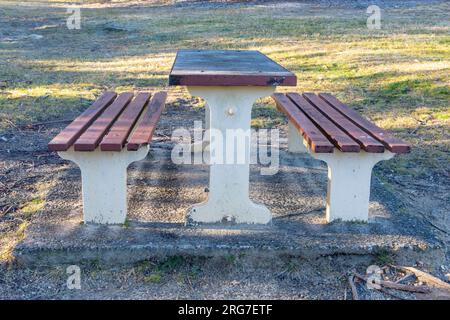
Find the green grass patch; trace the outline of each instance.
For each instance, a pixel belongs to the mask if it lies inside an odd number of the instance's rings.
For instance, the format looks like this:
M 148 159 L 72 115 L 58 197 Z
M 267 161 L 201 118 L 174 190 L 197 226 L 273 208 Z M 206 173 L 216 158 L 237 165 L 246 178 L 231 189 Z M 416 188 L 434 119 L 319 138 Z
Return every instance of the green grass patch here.
M 376 264 L 381 267 L 382 266 L 389 264 L 393 264 L 394 262 L 394 257 L 395 257 L 393 253 L 388 251 L 384 249 L 379 249 L 381 250 L 378 250 L 374 253 L 375 261 Z
M 150 283 L 160 283 L 162 282 L 163 276 L 160 272 L 156 272 L 144 277 L 144 281 Z

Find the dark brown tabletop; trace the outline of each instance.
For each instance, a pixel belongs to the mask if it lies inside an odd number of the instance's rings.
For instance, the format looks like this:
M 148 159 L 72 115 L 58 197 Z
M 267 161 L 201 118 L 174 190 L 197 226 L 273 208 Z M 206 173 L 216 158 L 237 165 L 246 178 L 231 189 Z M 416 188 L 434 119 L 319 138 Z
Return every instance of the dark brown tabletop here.
M 289 71 L 260 52 L 252 50 L 179 50 L 169 76 L 169 85 L 206 86 L 295 86 L 297 81 L 296 75 Z

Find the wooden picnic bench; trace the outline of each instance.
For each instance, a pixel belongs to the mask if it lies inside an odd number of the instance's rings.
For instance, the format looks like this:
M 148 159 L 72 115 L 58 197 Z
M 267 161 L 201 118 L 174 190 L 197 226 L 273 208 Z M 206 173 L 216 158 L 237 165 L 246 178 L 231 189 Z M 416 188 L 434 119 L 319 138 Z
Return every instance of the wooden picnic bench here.
M 410 152 L 410 145 L 394 137 L 388 132 L 378 127 L 329 93 L 321 93 L 317 95 L 313 93 L 289 93 L 285 94 L 276 93 L 272 96 L 275 101 L 278 109 L 287 115 L 289 121 L 288 126 L 288 151 L 300 153 L 304 152 L 326 162 L 328 166 L 328 184 L 326 214 L 327 222 L 337 219 L 367 221 L 369 203 L 371 174 L 373 166 L 381 160 L 387 160 L 398 154 Z
M 165 106 L 167 92 L 158 92 L 152 95 L 146 92 L 140 92 L 136 94 L 128 92 L 117 94 L 113 92 L 105 92 L 86 110 L 57 135 L 48 145 L 49 149 L 57 152 L 63 158 L 74 162 L 81 168 L 84 222 L 107 223 L 125 223 L 127 211 L 126 186 L 126 170 L 131 163 L 145 158 L 149 150 L 149 144 L 158 121 Z

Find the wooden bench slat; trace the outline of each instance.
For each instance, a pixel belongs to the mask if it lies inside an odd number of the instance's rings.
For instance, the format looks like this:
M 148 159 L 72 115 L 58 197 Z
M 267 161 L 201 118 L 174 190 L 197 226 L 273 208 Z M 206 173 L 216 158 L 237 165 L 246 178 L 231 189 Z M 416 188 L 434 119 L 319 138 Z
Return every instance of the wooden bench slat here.
M 151 96 L 151 94 L 146 92 L 141 92 L 131 101 L 127 107 L 122 113 L 113 125 L 110 130 L 100 143 L 100 147 L 102 151 L 121 151 L 125 143 L 128 136 L 132 130 L 142 112 L 144 108 Z
M 48 145 L 49 150 L 54 151 L 67 151 L 72 145 L 83 133 L 94 121 L 101 113 L 107 107 L 113 102 L 117 95 L 113 92 L 105 92 L 87 109 L 72 122 L 53 139 L 52 139 Z
M 74 151 L 94 151 L 98 145 L 102 138 L 108 130 L 113 124 L 122 111 L 128 104 L 133 97 L 133 93 L 121 93 L 117 98 L 92 124 L 76 141 L 74 144 Z
M 157 92 L 152 98 L 148 105 L 147 109 L 144 114 L 141 120 L 138 124 L 134 132 L 132 132 L 128 141 L 127 146 L 127 150 L 134 151 L 139 149 L 142 145 L 146 145 L 150 142 L 158 121 L 165 107 L 165 103 L 167 96 L 167 92 Z
M 311 104 L 303 97 L 296 93 L 288 93 L 287 96 L 299 107 L 322 132 L 329 140 L 333 142 L 338 149 L 343 152 L 360 152 L 360 145 L 356 142 L 326 117 Z
M 319 96 L 331 106 L 345 116 L 350 120 L 357 125 L 363 130 L 372 136 L 379 141 L 390 151 L 394 153 L 406 153 L 410 152 L 410 145 L 401 140 L 394 137 L 388 132 L 380 128 L 373 123 L 368 120 L 364 118 L 357 112 L 346 105 L 340 101 L 332 95 L 328 93 L 320 93 Z
M 283 94 L 279 93 L 274 93 L 272 97 L 276 103 L 278 108 L 285 113 L 300 132 L 303 137 L 307 142 L 309 147 L 313 152 L 320 153 L 332 153 L 334 149 L 334 145 L 330 142 L 310 120 L 292 101 Z
M 339 112 L 323 100 L 313 93 L 304 93 L 303 96 L 306 99 L 322 113 L 326 117 L 331 121 L 338 127 L 348 135 L 358 142 L 363 149 L 367 152 L 376 153 L 384 153 L 384 146 L 370 135 L 355 124 L 351 121 L 344 115 Z

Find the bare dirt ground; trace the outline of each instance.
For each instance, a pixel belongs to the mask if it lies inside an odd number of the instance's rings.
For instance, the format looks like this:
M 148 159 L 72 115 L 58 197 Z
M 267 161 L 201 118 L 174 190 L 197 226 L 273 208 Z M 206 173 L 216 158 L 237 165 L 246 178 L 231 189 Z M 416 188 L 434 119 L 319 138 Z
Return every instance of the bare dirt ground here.
M 162 263 L 147 261 L 131 267 L 104 268 L 98 265 L 82 265 L 82 290 L 68 290 L 66 284 L 67 276 L 65 268 L 61 267 L 48 270 L 26 270 L 22 269 L 2 273 L 0 280 L 2 287 L 2 298 L 7 299 L 337 299 L 352 298 L 348 289 L 346 273 L 351 268 L 363 268 L 373 262 L 365 257 L 354 257 L 329 257 L 314 261 L 286 258 L 281 261 L 265 260 L 249 261 L 239 258 L 234 259 L 227 257 L 220 259 L 209 259 L 203 258 L 178 261 L 176 258 Z M 164 271 L 155 272 L 158 267 Z M 379 300 L 384 295 L 378 295 Z
M 450 270 L 450 220 L 448 93 L 448 63 L 449 57 L 448 32 L 443 1 L 378 1 L 393 18 L 394 38 L 403 37 L 399 45 L 389 34 L 381 36 L 383 41 L 397 43 L 381 55 L 372 56 L 363 36 L 355 50 L 369 50 L 360 60 L 348 54 L 349 64 L 356 64 L 362 71 L 365 67 L 378 69 L 372 76 L 362 76 L 345 66 L 334 65 L 337 56 L 329 57 L 320 46 L 328 43 L 330 49 L 336 45 L 346 47 L 341 38 L 361 36 L 349 18 L 358 10 L 364 12 L 369 2 L 336 1 L 272 3 L 263 2 L 227 4 L 221 3 L 178 3 L 174 12 L 170 6 L 141 2 L 90 3 L 86 5 L 97 18 L 95 28 L 90 24 L 76 40 L 78 50 L 62 47 L 63 36 L 53 31 L 60 23 L 64 0 L 48 7 L 12 8 L 9 1 L 0 1 L 2 30 L 0 48 L 0 65 L 4 70 L 0 77 L 0 107 L 2 124 L 0 135 L 0 299 L 69 299 L 74 298 L 135 299 L 190 298 L 349 299 L 351 294 L 347 279 L 351 269 L 363 273 L 370 264 L 384 265 L 388 263 L 414 265 L 448 281 Z M 82 266 L 82 290 L 67 290 L 65 265 L 36 268 L 23 268 L 11 261 L 11 254 L 18 243 L 23 239 L 30 224 L 80 216 L 81 208 L 79 170 L 47 150 L 46 144 L 65 125 L 58 124 L 28 125 L 42 121 L 71 119 L 87 106 L 99 92 L 107 88 L 119 90 L 162 89 L 176 47 L 186 46 L 230 48 L 235 46 L 234 39 L 241 39 L 240 47 L 264 49 L 303 76 L 299 90 L 343 92 L 357 101 L 354 107 L 413 144 L 413 154 L 377 166 L 374 171 L 376 191 L 371 206 L 372 210 L 383 207 L 392 194 L 398 203 L 395 213 L 421 220 L 420 227 L 432 234 L 443 244 L 444 256 L 436 256 L 421 252 L 406 256 L 390 252 L 380 252 L 361 256 L 344 255 L 313 258 L 284 257 L 278 261 L 232 256 L 217 258 L 184 258 L 176 257 L 111 268 L 94 261 L 86 261 Z M 129 189 L 131 220 L 183 222 L 185 205 L 201 201 L 205 197 L 203 184 L 189 185 L 190 177 L 173 175 L 162 177 L 155 168 L 159 167 L 176 172 L 172 165 L 149 156 L 145 163 L 153 169 L 137 164 L 130 169 Z M 323 210 L 326 178 L 325 167 L 303 169 L 311 179 L 307 188 L 298 191 L 309 196 L 300 210 L 294 201 L 280 206 L 278 196 L 263 194 L 264 182 L 258 181 L 260 186 L 252 190 L 252 197 L 270 206 L 277 218 L 293 214 L 306 215 Z M 170 89 L 171 98 L 155 136 L 155 145 L 169 143 L 172 129 L 180 126 L 191 127 L 193 120 L 203 119 L 202 102 L 188 97 L 181 89 Z M 289 15 L 313 19 L 315 28 L 297 30 L 306 38 L 293 40 L 294 52 L 277 53 L 284 45 L 272 40 L 282 35 L 284 40 L 294 38 L 282 25 L 264 39 L 257 25 L 264 26 L 281 7 Z M 146 13 L 172 19 L 175 26 L 186 33 L 171 31 L 160 35 L 140 33 L 138 23 L 117 22 L 111 26 L 107 13 L 95 10 L 124 10 L 108 12 L 114 16 L 133 14 L 143 9 Z M 254 108 L 255 126 L 286 128 L 284 117 L 277 113 L 270 102 L 263 101 Z M 248 39 L 228 29 L 225 17 L 238 13 L 249 11 L 249 21 L 259 21 L 246 30 L 254 37 Z M 181 28 L 184 14 L 197 10 L 201 24 L 195 28 L 204 32 L 199 39 L 189 39 L 192 29 Z M 393 68 L 396 63 L 414 65 L 407 73 L 408 78 L 380 67 Z M 362 299 L 394 299 L 388 294 L 363 290 L 360 286 Z M 321 30 L 321 22 L 314 20 L 316 14 L 331 18 L 330 27 Z M 318 48 L 298 58 L 298 52 L 303 52 L 302 41 Z M 162 206 L 148 214 L 145 203 L 159 201 Z M 292 176 L 285 174 L 282 178 L 275 176 L 272 182 L 282 186 L 285 178 L 292 182 Z M 122 49 L 127 46 L 126 60 L 110 49 Z M 410 57 L 398 51 L 399 47 L 410 45 Z M 165 28 L 168 20 L 155 21 L 152 27 Z M 218 21 L 208 21 L 211 12 L 218 13 Z M 146 41 L 162 48 L 140 47 Z M 39 43 L 36 34 L 44 34 L 45 43 Z M 338 35 L 326 33 L 333 29 L 345 31 Z M 137 34 L 123 36 L 124 28 Z M 40 17 L 33 16 L 33 10 L 44 13 Z M 437 16 L 437 23 L 429 25 L 428 21 Z M 423 47 L 431 41 L 436 47 Z M 414 299 L 416 295 L 408 295 L 401 298 Z M 165 69 L 160 74 L 152 68 Z M 88 42 L 94 36 L 101 40 Z M 377 88 L 375 82 L 384 83 Z M 418 24 L 409 30 L 411 23 Z M 124 67 L 120 59 L 127 61 Z M 208 23 L 221 26 L 210 27 Z M 210 40 L 212 34 L 217 42 Z M 430 11 L 422 10 L 427 5 Z
M 248 259 L 244 257 L 227 256 L 215 258 L 185 258 L 177 256 L 160 261 L 147 260 L 132 266 L 106 267 L 91 260 L 81 265 L 81 289 L 68 289 L 66 284 L 68 277 L 65 266 L 40 269 L 17 269 L 13 271 L 3 272 L 0 276 L 0 282 L 2 286 L 2 299 L 257 299 L 334 299 L 339 300 L 352 299 L 352 293 L 347 282 L 349 270 L 365 270 L 366 266 L 382 262 L 374 256 L 331 256 L 315 259 L 292 258 L 288 256 L 276 259 Z M 448 293 L 436 291 L 426 295 L 390 290 L 386 293 L 375 290 L 367 289 L 364 283 L 357 283 L 359 299 L 416 299 L 449 298 Z

